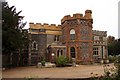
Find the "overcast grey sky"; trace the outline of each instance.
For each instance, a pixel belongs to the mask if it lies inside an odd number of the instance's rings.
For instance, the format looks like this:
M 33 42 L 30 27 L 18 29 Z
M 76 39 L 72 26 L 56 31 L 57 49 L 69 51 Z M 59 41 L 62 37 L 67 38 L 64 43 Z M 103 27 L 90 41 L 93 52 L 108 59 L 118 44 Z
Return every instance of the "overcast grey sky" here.
M 57 24 L 61 24 L 61 19 L 66 15 L 71 15 L 76 13 L 80 13 L 84 14 L 86 12 L 84 11 L 88 9 L 92 10 L 93 22 L 93 29 L 96 30 L 107 31 L 108 35 L 115 36 L 117 39 L 118 37 L 118 1 L 120 1 L 120 0 L 6 0 L 10 6 L 15 5 L 15 6 L 17 9 L 17 11 L 23 10 L 22 11 L 21 15 L 24 16 L 25 16 L 24 21 L 28 21 L 27 22 L 26 28 L 29 28 L 29 22 L 40 23 Z

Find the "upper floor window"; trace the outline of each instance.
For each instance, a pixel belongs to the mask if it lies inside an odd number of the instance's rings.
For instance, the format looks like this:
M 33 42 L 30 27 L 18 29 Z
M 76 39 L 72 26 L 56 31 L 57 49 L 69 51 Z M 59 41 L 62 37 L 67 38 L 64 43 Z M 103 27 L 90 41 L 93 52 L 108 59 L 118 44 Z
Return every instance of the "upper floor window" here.
M 99 36 L 94 36 L 94 40 L 99 40 Z
M 75 40 L 75 31 L 76 30 L 72 29 L 70 31 L 70 40 Z
M 81 25 L 82 25 L 86 26 L 87 24 L 86 20 L 80 20 Z
M 40 31 L 36 29 L 32 29 L 29 31 L 34 32 L 38 32 Z
M 55 35 L 54 37 L 54 41 L 59 41 L 60 39 L 60 35 Z
M 99 38 L 100 41 L 103 41 L 103 37 L 101 35 Z
M 39 32 L 45 32 L 45 29 L 39 29 Z

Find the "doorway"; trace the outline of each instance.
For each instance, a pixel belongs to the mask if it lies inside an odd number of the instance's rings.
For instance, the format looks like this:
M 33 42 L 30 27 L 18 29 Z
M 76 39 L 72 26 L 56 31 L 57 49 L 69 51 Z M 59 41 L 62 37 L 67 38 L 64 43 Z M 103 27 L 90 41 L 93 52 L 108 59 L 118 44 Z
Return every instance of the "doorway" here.
M 72 47 L 71 46 L 70 51 L 71 58 L 75 58 L 75 49 L 76 48 Z

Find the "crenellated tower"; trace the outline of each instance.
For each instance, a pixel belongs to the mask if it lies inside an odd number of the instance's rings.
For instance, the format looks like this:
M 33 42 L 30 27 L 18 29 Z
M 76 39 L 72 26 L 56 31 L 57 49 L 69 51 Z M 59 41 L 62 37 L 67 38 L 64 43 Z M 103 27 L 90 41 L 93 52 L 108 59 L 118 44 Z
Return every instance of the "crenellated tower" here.
M 78 14 L 73 14 L 73 16 L 68 15 L 64 16 L 61 20 L 62 38 L 62 42 L 65 46 L 66 44 L 67 50 L 67 55 L 70 59 L 75 58 L 77 62 L 85 62 L 83 63 L 87 62 L 86 63 L 93 61 L 92 58 L 93 60 L 92 53 L 93 55 L 93 51 L 92 36 L 93 36 L 92 33 L 92 26 L 93 22 L 92 15 L 92 11 L 90 10 L 86 10 L 85 13 L 85 15 L 77 13 Z

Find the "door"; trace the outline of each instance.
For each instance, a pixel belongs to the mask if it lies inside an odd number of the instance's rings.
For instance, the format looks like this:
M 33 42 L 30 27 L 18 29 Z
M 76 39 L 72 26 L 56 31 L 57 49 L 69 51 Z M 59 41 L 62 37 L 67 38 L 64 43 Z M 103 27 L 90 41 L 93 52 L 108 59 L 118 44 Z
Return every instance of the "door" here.
M 71 46 L 70 51 L 71 58 L 75 58 L 75 49 L 76 48 L 72 47 Z

